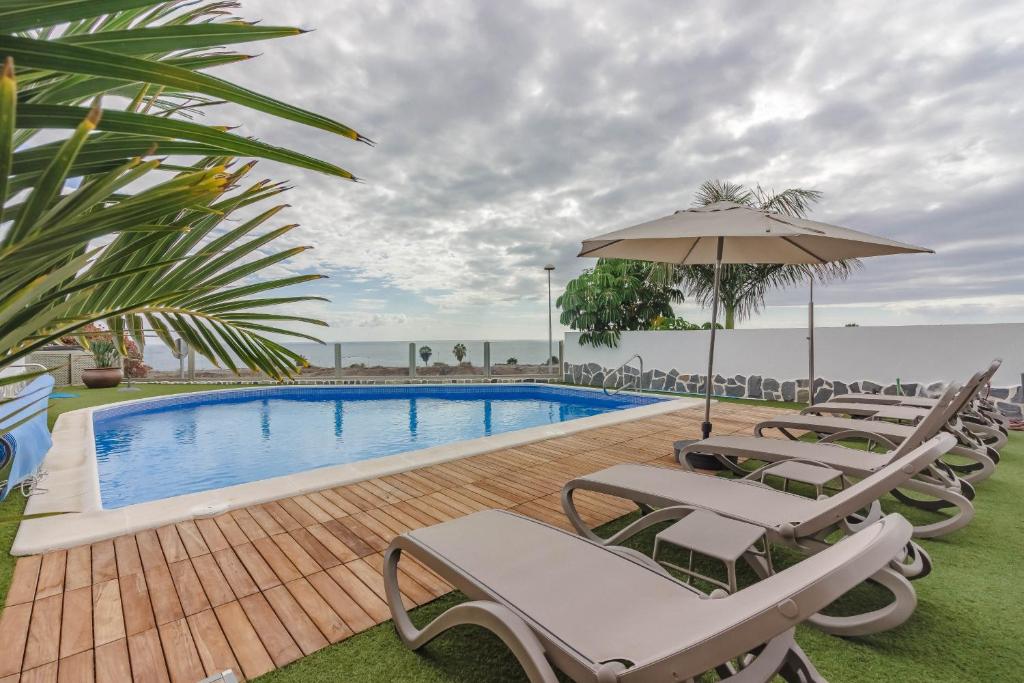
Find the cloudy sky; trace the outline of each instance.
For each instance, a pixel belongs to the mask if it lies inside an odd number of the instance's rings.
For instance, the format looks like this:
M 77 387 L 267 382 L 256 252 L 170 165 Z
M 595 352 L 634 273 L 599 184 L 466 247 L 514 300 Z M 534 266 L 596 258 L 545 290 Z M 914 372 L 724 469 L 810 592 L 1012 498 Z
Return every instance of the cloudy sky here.
M 541 338 L 546 336 L 545 262 L 555 264 L 554 292 L 589 263 L 575 257 L 581 238 L 685 208 L 702 179 L 719 178 L 780 189 L 796 186 L 819 189 L 826 195 L 812 217 L 932 247 L 938 254 L 875 259 L 848 281 L 818 292 L 817 318 L 823 325 L 1024 321 L 1024 125 L 1024 5 L 1018 2 L 646 2 L 572 2 L 245 0 L 243 16 L 315 29 L 311 34 L 259 45 L 263 57 L 217 74 L 341 120 L 379 142 L 374 149 L 259 115 L 225 109 L 215 115 L 251 134 L 335 161 L 367 180 L 359 185 L 263 163 L 264 171 L 295 182 L 288 219 L 302 223 L 294 238 L 317 247 L 291 267 L 330 275 L 322 290 L 333 302 L 310 309 L 332 323 L 331 339 Z M 773 294 L 767 311 L 744 326 L 796 326 L 805 322 L 805 290 Z M 709 314 L 686 303 L 678 313 L 704 321 Z

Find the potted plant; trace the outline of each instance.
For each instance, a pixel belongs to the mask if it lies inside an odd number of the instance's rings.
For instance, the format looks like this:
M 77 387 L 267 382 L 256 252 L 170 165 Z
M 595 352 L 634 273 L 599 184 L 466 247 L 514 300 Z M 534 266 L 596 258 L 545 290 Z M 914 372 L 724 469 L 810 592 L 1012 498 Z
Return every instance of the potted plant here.
M 87 388 L 108 388 L 117 386 L 123 377 L 120 365 L 120 357 L 113 341 L 101 338 L 91 342 L 90 347 L 96 367 L 83 370 L 81 376 L 83 382 Z

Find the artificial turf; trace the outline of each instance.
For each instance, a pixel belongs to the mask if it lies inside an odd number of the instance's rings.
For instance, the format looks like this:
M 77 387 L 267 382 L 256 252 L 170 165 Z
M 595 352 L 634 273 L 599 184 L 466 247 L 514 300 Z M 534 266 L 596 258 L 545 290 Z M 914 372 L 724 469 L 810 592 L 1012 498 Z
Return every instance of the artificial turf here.
M 915 615 L 898 629 L 868 637 L 839 639 L 806 627 L 798 627 L 798 640 L 824 676 L 834 681 L 1002 681 L 1019 680 L 1024 654 L 1024 601 L 1018 591 L 1024 577 L 1021 567 L 1024 533 L 1020 504 L 1024 491 L 1024 433 L 1012 433 L 994 477 L 978 486 L 977 515 L 968 527 L 943 539 L 921 541 L 935 562 L 932 574 L 915 584 L 919 601 Z M 477 627 L 459 626 L 414 654 L 401 645 L 390 623 L 384 623 L 259 678 L 260 683 L 335 681 L 354 683 L 385 681 L 482 683 L 526 680 L 516 662 L 497 638 Z M 50 425 L 60 413 L 84 407 L 150 396 L 218 388 L 214 385 L 142 385 L 138 392 L 74 389 L 80 396 L 51 402 Z M 5 596 L 14 562 L 8 553 L 17 526 L 0 523 L 0 596 Z M 414 620 L 421 625 L 465 598 L 451 593 L 412 612 Z M 0 504 L 0 518 L 19 514 L 25 505 L 19 494 Z M 879 598 L 869 590 L 849 596 L 840 610 Z M 636 547 L 649 549 L 652 533 L 637 538 Z M 624 525 L 626 519 L 610 523 L 605 532 Z M 907 511 L 891 500 L 890 509 Z M 795 404 L 778 404 L 782 407 L 800 407 Z

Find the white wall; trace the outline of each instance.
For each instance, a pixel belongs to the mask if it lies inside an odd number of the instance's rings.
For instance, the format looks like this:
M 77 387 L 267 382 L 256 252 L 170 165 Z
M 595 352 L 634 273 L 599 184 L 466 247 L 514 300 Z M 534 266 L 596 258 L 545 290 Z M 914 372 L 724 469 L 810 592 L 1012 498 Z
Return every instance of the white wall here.
M 993 381 L 994 386 L 1018 385 L 1024 370 L 1024 323 L 1003 324 L 818 328 L 815 333 L 815 369 L 817 377 L 847 382 L 869 380 L 882 384 L 894 382 L 897 377 L 906 382 L 924 382 L 962 380 L 985 366 L 994 358 L 1003 358 L 1003 364 Z M 754 374 L 781 379 L 803 378 L 808 374 L 807 330 L 798 328 L 718 330 L 716 343 L 715 372 L 724 376 Z M 685 373 L 706 373 L 709 332 L 704 331 L 623 332 L 618 348 L 579 346 L 579 332 L 567 333 L 565 348 L 566 361 L 573 364 L 594 362 L 613 369 L 637 352 L 643 357 L 646 369 L 676 369 Z

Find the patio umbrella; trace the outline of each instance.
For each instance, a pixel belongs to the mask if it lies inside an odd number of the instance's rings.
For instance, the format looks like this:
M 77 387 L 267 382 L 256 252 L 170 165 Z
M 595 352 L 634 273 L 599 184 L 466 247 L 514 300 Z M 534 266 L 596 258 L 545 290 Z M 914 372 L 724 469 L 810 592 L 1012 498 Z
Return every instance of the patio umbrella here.
M 579 256 L 586 257 L 632 259 L 686 265 L 715 264 L 715 271 L 707 378 L 705 382 L 705 413 L 702 431 L 704 439 L 709 437 L 713 426 L 710 421 L 714 351 L 722 264 L 772 263 L 777 264 L 821 264 L 833 261 L 882 255 L 929 252 L 933 251 L 846 228 L 778 213 L 754 209 L 732 202 L 724 202 L 678 211 L 674 214 L 584 240 Z

